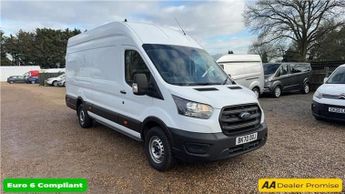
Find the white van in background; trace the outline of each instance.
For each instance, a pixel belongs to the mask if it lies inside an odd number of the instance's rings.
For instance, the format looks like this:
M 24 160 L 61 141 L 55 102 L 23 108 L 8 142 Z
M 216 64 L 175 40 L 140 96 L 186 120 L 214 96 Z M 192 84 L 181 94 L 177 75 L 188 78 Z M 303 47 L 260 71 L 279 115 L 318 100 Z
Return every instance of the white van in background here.
M 224 69 L 226 73 L 230 75 L 233 80 L 238 84 L 246 87 L 253 91 L 258 97 L 263 93 L 264 89 L 264 73 L 261 58 L 259 55 L 244 55 L 228 54 L 221 57 L 216 62 Z
M 267 127 L 264 120 L 264 114 L 254 93 L 247 89 L 233 84 L 227 75 L 204 49 L 189 36 L 179 31 L 151 24 L 129 22 L 125 21 L 110 23 L 88 31 L 73 37 L 68 40 L 66 56 L 66 103 L 68 107 L 76 110 L 80 126 L 84 128 L 91 127 L 94 120 L 137 140 L 144 142 L 144 150 L 151 166 L 156 169 L 163 171 L 171 167 L 175 158 L 186 160 L 218 160 L 240 155 L 254 150 L 265 144 L 267 137 Z

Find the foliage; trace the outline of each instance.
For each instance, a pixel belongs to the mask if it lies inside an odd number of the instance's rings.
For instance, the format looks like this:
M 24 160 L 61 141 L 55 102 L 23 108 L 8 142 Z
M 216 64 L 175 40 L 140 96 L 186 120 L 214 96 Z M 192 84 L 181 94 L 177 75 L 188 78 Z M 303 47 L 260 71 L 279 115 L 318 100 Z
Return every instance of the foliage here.
M 317 40 L 314 47 L 311 51 L 310 60 L 318 61 L 322 61 L 329 60 L 327 61 L 345 60 L 345 25 L 341 27 L 341 28 L 333 30 L 321 39 Z
M 82 32 L 76 29 L 72 30 L 68 29 L 62 30 L 57 30 L 45 28 L 41 29 L 37 28 L 34 32 L 25 32 L 21 30 L 14 36 L 12 34 L 6 38 L 1 32 L 1 65 L 39 65 L 43 68 L 58 67 L 65 67 L 65 57 L 67 42 L 69 38 L 78 34 Z M 5 56 L 10 54 L 14 60 L 10 61 Z
M 263 44 L 269 43 L 274 45 L 276 44 L 291 43 L 297 46 L 299 60 L 304 61 L 311 50 L 315 47 L 317 40 L 321 39 L 326 34 L 344 24 L 344 20 L 342 16 L 344 12 L 345 4 L 345 0 L 274 0 L 259 0 L 253 5 L 248 5 L 244 15 L 246 21 L 246 25 L 250 27 L 255 32 L 259 33 L 259 39 L 261 39 Z M 327 24 L 333 24 L 323 28 L 319 27 L 324 26 Z

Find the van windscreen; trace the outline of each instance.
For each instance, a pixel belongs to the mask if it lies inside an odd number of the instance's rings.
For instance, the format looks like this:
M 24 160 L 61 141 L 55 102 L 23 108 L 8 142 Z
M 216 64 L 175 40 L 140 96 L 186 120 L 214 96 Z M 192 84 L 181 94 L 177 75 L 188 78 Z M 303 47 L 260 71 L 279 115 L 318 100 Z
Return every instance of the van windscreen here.
M 280 64 L 264 64 L 263 66 L 264 70 L 264 74 L 266 75 L 270 75 L 276 72 L 277 69 L 279 68 Z
M 191 86 L 192 85 L 214 85 L 231 84 L 231 80 L 229 80 L 227 75 L 207 52 L 201 49 L 189 47 L 170 45 L 144 44 L 143 47 L 146 52 L 160 74 L 164 80 L 168 83 L 175 85 Z

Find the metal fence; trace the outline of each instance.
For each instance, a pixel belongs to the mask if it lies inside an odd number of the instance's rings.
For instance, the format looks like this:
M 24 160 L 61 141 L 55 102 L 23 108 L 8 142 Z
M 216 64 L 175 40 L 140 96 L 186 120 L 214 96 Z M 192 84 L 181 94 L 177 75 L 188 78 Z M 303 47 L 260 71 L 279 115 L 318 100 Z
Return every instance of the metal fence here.
M 319 86 L 323 84 L 324 78 L 329 76 L 336 68 L 342 64 L 345 64 L 345 61 L 324 61 L 320 62 L 311 62 L 312 70 L 312 76 L 310 81 L 310 85 L 312 90 L 316 90 Z

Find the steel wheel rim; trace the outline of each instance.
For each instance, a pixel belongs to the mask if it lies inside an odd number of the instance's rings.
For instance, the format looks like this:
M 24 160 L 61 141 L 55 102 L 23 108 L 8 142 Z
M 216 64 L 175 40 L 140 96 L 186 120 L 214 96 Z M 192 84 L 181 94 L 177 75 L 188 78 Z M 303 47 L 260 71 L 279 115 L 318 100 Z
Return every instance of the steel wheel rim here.
M 309 93 L 309 85 L 307 83 L 304 88 L 305 93 Z
M 256 97 L 259 97 L 259 91 L 255 89 L 253 92 L 255 93 Z
M 81 110 L 79 116 L 81 124 L 83 125 L 85 121 L 85 114 L 83 110 Z
M 281 94 L 281 91 L 279 87 L 278 86 L 275 90 L 275 94 L 278 98 Z
M 164 158 L 164 148 L 162 140 L 158 137 L 156 136 L 154 136 L 150 138 L 149 145 L 149 150 L 150 156 L 153 161 L 158 164 L 163 162 Z

